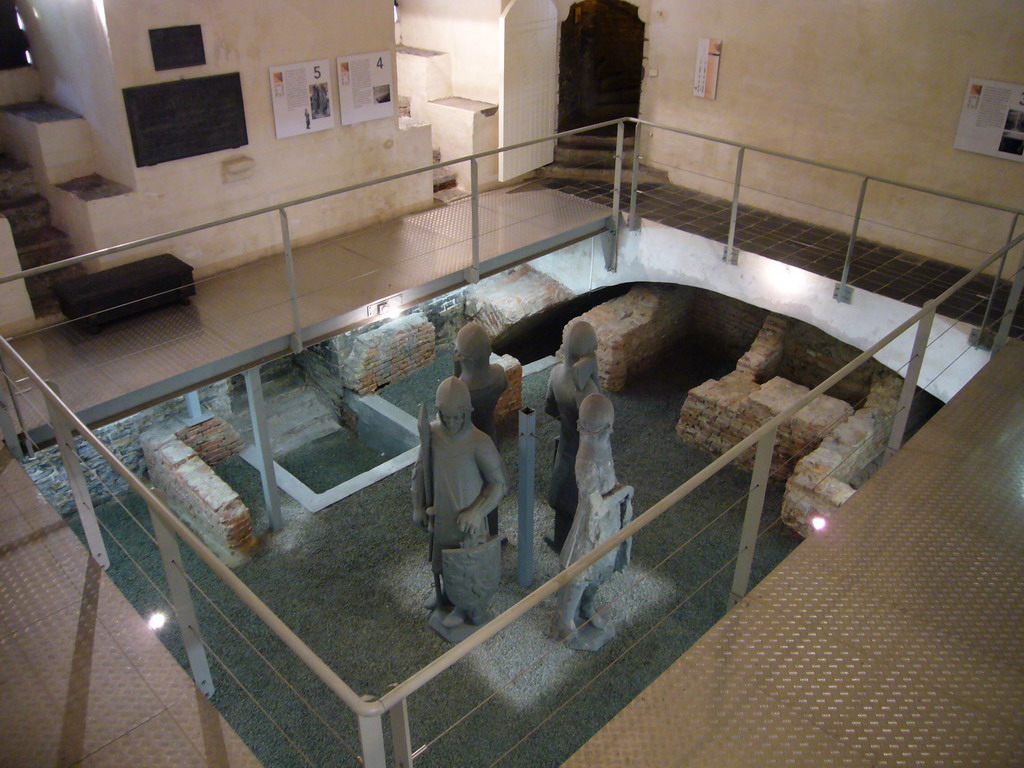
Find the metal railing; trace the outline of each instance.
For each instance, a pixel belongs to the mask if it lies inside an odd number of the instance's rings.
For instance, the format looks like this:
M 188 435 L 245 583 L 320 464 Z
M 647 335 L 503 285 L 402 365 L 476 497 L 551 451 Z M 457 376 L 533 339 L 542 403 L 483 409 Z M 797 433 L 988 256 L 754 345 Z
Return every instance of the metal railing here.
M 0 338 L 0 357 L 21 367 L 44 398 L 70 477 L 73 458 L 72 432 L 77 432 L 101 455 L 145 502 L 152 515 L 176 610 L 180 617 L 194 677 L 201 688 L 210 691 L 210 678 L 199 626 L 191 606 L 188 585 L 173 573 L 181 565 L 176 540 L 183 540 L 228 588 L 357 716 L 364 765 L 381 767 L 387 762 L 382 716 L 389 715 L 395 763 L 411 767 L 415 753 L 410 734 L 407 700 L 411 695 L 537 606 L 621 543 L 636 534 L 753 447 L 756 454 L 730 598 L 730 606 L 747 593 L 757 530 L 778 427 L 913 327 L 917 329 L 897 412 L 887 446 L 890 454 L 901 445 L 912 399 L 938 306 L 997 260 L 1002 267 L 1008 253 L 1024 241 L 1024 235 L 1013 238 L 962 278 L 813 389 L 643 512 L 618 533 L 420 670 L 378 697 L 361 696 L 334 672 L 193 533 L 173 513 L 165 501 L 128 468 L 67 405 L 42 376 L 34 371 L 7 339 Z M 279 212 L 289 267 L 291 263 L 286 208 L 459 162 L 450 161 L 196 226 L 85 254 L 63 262 L 0 278 L 3 283 L 230 222 L 274 211 Z M 71 484 L 91 552 L 99 564 L 106 564 L 105 550 L 85 484 L 72 479 Z M 1024 270 L 1017 270 L 1008 303 L 1000 319 L 995 351 L 1005 342 L 1024 278 Z M 623 119 L 598 125 L 618 125 L 612 223 L 618 228 L 622 171 Z M 749 150 L 847 173 L 844 169 L 732 142 L 722 142 L 739 148 L 736 176 L 737 191 L 741 175 L 743 151 Z M 906 184 L 863 176 L 862 193 L 869 179 L 993 208 L 1018 216 L 1022 211 L 926 190 Z M 473 233 L 475 243 L 471 279 L 480 275 L 478 190 L 474 188 Z M 474 169 L 479 158 L 536 143 L 527 142 L 466 157 Z M 630 189 L 629 224 L 636 224 L 637 173 Z M 738 191 L 734 203 L 728 250 L 733 245 Z M 593 129 L 589 127 L 538 139 L 544 141 Z M 303 344 L 296 312 L 295 345 Z M 642 121 L 633 122 L 674 131 L 678 130 Z M 856 227 L 846 259 L 852 258 Z M 678 131 L 691 136 L 718 141 L 692 132 Z M 634 172 L 640 163 L 634 154 Z M 290 286 L 294 309 L 294 282 Z M 606 266 L 614 269 L 614 258 Z

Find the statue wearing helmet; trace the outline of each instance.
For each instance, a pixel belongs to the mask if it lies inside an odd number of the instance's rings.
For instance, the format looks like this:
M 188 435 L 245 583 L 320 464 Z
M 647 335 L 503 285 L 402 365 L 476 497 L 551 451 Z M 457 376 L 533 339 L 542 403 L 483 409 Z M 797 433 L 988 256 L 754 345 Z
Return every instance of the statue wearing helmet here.
M 449 377 L 439 385 L 436 395 L 437 418 L 428 423 L 422 406 L 420 416 L 421 447 L 413 478 L 413 520 L 427 526 L 430 533 L 430 558 L 434 577 L 435 597 L 430 626 L 447 639 L 456 642 L 471 633 L 474 626 L 483 622 L 486 604 L 496 591 L 500 574 L 500 541 L 487 532 L 487 514 L 496 508 L 505 491 L 504 470 L 492 440 L 471 423 L 472 407 L 469 390 L 459 378 Z

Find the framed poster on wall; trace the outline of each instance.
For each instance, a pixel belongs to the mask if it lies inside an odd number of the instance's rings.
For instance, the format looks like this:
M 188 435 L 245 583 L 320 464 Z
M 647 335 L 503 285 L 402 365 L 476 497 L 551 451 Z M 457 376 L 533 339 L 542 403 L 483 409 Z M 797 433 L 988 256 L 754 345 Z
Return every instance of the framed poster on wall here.
M 394 104 L 394 88 L 391 55 L 389 51 L 342 57 L 337 58 L 339 81 L 339 94 L 342 125 L 349 125 L 370 120 L 393 116 L 395 111 Z
M 1024 85 L 973 78 L 968 83 L 954 144 L 955 148 L 1024 163 Z
M 331 62 L 322 60 L 270 67 L 271 94 L 275 123 L 276 137 L 279 139 L 327 129 L 335 125 L 332 106 L 332 92 L 330 82 Z

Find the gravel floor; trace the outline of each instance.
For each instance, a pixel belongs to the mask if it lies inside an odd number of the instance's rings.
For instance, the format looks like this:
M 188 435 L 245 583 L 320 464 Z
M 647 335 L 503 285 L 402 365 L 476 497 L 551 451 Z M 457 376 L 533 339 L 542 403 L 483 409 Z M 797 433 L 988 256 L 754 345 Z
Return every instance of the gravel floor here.
M 569 652 L 546 636 L 552 601 L 535 610 L 411 697 L 409 707 L 414 746 L 429 744 L 416 766 L 558 766 L 723 615 L 750 474 L 727 470 L 700 488 L 635 537 L 632 565 L 601 588 L 600 602 L 610 602 L 619 636 L 599 653 Z M 409 469 L 313 515 L 285 497 L 285 530 L 267 531 L 258 474 L 241 460 L 218 468 L 253 509 L 260 526 L 261 550 L 236 573 L 357 692 L 378 695 L 435 659 L 450 647 L 427 628 L 423 602 L 432 591 L 425 534 L 410 522 Z M 184 554 L 217 685 L 215 703 L 266 766 L 355 765 L 358 738 L 353 716 L 189 553 Z M 611 396 L 617 412 L 613 441 L 618 479 L 636 486 L 635 510 L 638 515 L 714 458 L 682 443 L 673 430 L 687 388 L 733 368 L 681 350 L 654 372 Z M 157 554 L 141 529 L 149 527 L 144 505 L 131 496 L 97 510 L 112 537 L 110 573 L 144 616 L 161 604 L 157 588 L 167 592 Z M 557 424 L 543 414 L 546 372 L 524 381 L 524 403 L 537 409 L 536 585 L 557 573 L 557 559 L 540 540 L 551 529 L 551 513 L 544 503 Z M 491 610 L 501 612 L 529 592 L 516 583 L 516 438 L 507 436 L 500 446 L 513 483 L 501 506 L 501 528 L 510 541 L 503 551 L 503 582 Z M 797 545 L 777 522 L 782 488 L 770 488 L 753 570 L 755 584 Z M 451 371 L 450 349 L 441 348 L 435 364 L 378 393 L 413 414 L 422 400 L 432 402 L 435 385 Z M 305 462 L 340 462 L 339 453 L 310 450 Z M 185 657 L 174 629 L 161 634 L 180 661 Z M 261 650 L 258 655 L 235 630 Z

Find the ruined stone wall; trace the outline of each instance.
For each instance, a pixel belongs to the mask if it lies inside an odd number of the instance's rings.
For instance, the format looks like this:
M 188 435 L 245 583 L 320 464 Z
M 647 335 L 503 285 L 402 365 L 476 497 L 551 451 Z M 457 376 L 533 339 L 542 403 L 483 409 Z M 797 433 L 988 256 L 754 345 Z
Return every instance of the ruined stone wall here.
M 522 366 L 516 358 L 509 355 L 503 355 L 498 358 L 498 362 L 505 370 L 508 387 L 499 399 L 495 407 L 495 419 L 499 433 L 507 433 L 517 430 L 518 420 L 518 413 L 522 406 Z
M 537 271 L 527 264 L 482 280 L 466 292 L 466 316 L 480 323 L 495 345 L 500 346 L 504 334 L 515 325 L 517 332 L 523 332 L 531 321 L 539 322 L 545 311 L 553 307 L 571 300 L 574 296 L 573 292 L 559 281 Z
M 187 445 L 172 434 L 151 431 L 142 436 L 142 445 L 151 481 L 164 495 L 175 511 L 204 542 L 230 565 L 236 565 L 243 561 L 258 544 L 253 532 L 251 512 L 234 491 Z
M 695 291 L 687 332 L 689 340 L 699 346 L 727 359 L 738 360 L 749 348 L 760 331 L 769 312 L 744 302 L 706 290 L 700 289 Z
M 633 287 L 628 293 L 599 305 L 567 323 L 562 338 L 574 324 L 582 320 L 593 325 L 599 342 L 597 353 L 601 387 L 609 391 L 621 391 L 630 377 L 646 370 L 685 335 L 693 292 L 688 288 L 639 285 Z

